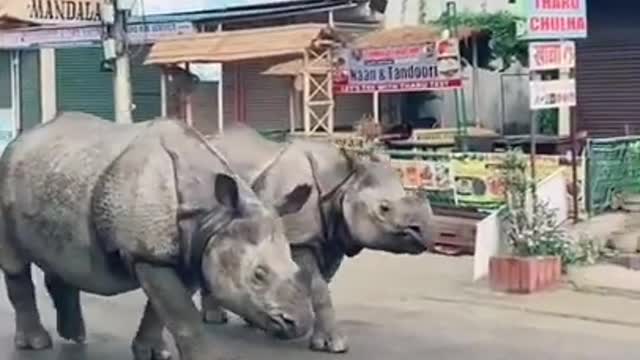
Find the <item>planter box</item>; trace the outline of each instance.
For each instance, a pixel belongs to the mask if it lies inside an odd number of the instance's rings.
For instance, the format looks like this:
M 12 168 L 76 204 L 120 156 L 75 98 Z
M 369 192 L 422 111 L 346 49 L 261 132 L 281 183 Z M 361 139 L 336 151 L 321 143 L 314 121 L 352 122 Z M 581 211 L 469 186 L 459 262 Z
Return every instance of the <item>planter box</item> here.
M 489 267 L 489 280 L 492 290 L 511 293 L 529 294 L 538 291 L 547 289 L 559 283 L 562 275 L 561 261 L 559 257 L 526 257 L 503 256 L 499 257 L 491 257 Z

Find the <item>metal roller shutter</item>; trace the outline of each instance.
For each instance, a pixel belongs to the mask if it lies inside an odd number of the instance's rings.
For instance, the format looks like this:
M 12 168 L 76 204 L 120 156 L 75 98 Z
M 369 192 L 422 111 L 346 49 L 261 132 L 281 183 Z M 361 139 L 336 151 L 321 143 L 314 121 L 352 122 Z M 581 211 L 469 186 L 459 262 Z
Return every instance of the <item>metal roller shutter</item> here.
M 0 51 L 0 108 L 11 108 L 12 106 L 11 76 L 11 57 L 9 51 Z
M 152 119 L 161 115 L 161 72 L 159 68 L 155 66 L 148 66 L 142 65 L 150 47 L 134 48 L 131 60 L 132 102 L 134 102 L 135 108 L 132 114 L 134 121 L 143 121 Z
M 628 134 L 640 134 L 640 40 L 637 29 L 640 22 L 640 4 L 623 0 L 591 0 L 589 4 L 589 38 L 577 42 L 577 59 L 576 70 L 579 128 L 588 131 L 590 135 L 595 137 L 618 136 L 624 135 L 628 130 Z
M 194 92 L 192 96 L 193 125 L 201 132 L 208 135 L 217 133 L 218 111 L 218 83 L 214 82 L 204 82 L 197 84 Z M 228 125 L 236 121 L 236 115 L 235 102 L 236 98 L 235 91 L 235 80 L 234 73 L 235 69 L 234 65 L 224 65 L 223 71 L 224 113 L 224 122 Z
M 20 112 L 21 116 L 21 127 L 22 131 L 27 130 L 36 126 L 42 122 L 41 114 L 40 59 L 40 52 L 37 50 L 20 51 L 20 86 L 21 100 L 20 102 L 21 108 Z
M 57 111 L 77 111 L 89 113 L 110 120 L 114 120 L 113 85 L 111 72 L 100 72 L 100 65 L 102 58 L 102 49 L 98 47 L 72 48 L 59 49 L 55 50 L 56 65 Z
M 262 130 L 288 129 L 289 125 L 289 94 L 291 83 L 290 79 L 286 77 L 261 75 L 261 72 L 265 70 L 270 66 L 282 60 L 259 61 L 242 64 L 241 84 L 244 88 L 244 93 L 246 121 L 249 125 L 257 129 Z
M 577 88 L 580 122 L 580 128 L 589 132 L 591 136 L 599 137 L 624 135 L 627 130 L 631 134 L 640 134 L 640 39 L 631 39 L 619 38 L 611 41 L 599 42 L 593 41 L 582 44 L 578 47 L 577 66 Z
M 368 94 L 350 94 L 348 95 L 334 95 L 335 103 L 335 127 L 338 129 L 342 127 L 352 128 L 365 114 L 373 114 L 373 102 L 372 95 Z
M 56 49 L 56 74 L 58 111 L 78 111 L 90 113 L 109 120 L 114 120 L 114 105 L 112 72 L 100 72 L 100 64 L 103 58 L 101 47 L 87 47 L 83 48 Z M 132 115 L 135 121 L 149 120 L 161 114 L 160 71 L 157 67 L 141 65 L 148 48 L 133 48 L 131 60 L 131 76 L 133 101 L 136 107 Z

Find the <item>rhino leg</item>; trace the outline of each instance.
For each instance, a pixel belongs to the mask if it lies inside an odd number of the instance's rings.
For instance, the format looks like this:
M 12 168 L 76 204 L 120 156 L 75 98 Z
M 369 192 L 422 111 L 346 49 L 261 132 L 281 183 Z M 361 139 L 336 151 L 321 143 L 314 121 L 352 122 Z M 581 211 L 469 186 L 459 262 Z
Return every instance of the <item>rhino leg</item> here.
M 314 254 L 310 249 L 293 249 L 293 259 L 300 267 L 311 275 L 311 288 L 312 304 L 315 315 L 315 321 L 313 333 L 310 342 L 310 346 L 311 350 L 333 353 L 344 353 L 348 351 L 348 341 L 346 337 L 339 328 L 336 317 L 331 298 L 328 284 L 322 275 Z
M 175 340 L 181 360 L 209 360 L 215 357 L 210 350 L 207 339 L 205 326 L 191 296 L 192 292 L 188 290 L 172 268 L 144 263 L 138 263 L 135 268 L 138 279 L 158 316 L 167 327 Z
M 62 338 L 79 343 L 84 343 L 86 337 L 85 328 L 80 299 L 80 293 L 78 289 L 69 286 L 62 280 L 56 276 L 49 274 L 45 274 L 45 285 L 56 309 L 57 317 L 57 329 L 58 333 Z
M 214 324 L 223 324 L 227 323 L 229 319 L 227 313 L 216 301 L 210 294 L 209 292 L 203 289 L 201 292 L 201 306 L 202 316 L 205 323 Z
M 5 279 L 8 295 L 15 312 L 15 346 L 20 349 L 40 350 L 52 347 L 52 341 L 49 334 L 42 325 L 37 307 L 31 273 L 31 265 L 26 265 L 23 271 L 16 273 L 5 272 Z
M 167 360 L 171 358 L 171 354 L 168 350 L 163 338 L 164 323 L 158 315 L 150 301 L 147 301 L 144 314 L 138 329 L 137 334 L 132 344 L 132 350 L 134 354 L 134 359 L 139 360 Z

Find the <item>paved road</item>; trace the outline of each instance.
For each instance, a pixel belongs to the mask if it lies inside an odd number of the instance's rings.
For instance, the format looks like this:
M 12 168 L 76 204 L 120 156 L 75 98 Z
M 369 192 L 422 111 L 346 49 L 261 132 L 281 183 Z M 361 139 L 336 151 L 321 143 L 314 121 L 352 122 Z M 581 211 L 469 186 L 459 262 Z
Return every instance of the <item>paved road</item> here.
M 351 339 L 352 349 L 348 354 L 333 357 L 306 351 L 306 342 L 285 343 L 268 338 L 258 331 L 249 329 L 235 322 L 225 327 L 211 327 L 212 336 L 221 349 L 242 359 L 280 359 L 284 360 L 325 359 L 350 359 L 357 360 L 390 359 L 421 360 L 425 359 L 444 360 L 480 359 L 567 360 L 637 359 L 640 354 L 640 329 L 522 313 L 517 311 L 412 299 L 398 299 L 378 304 L 351 301 L 337 306 L 342 323 Z M 119 360 L 131 358 L 128 347 L 141 313 L 144 297 L 138 292 L 110 299 L 89 296 L 83 298 L 89 336 L 86 346 L 69 345 L 55 336 L 55 349 L 39 353 L 15 352 L 12 347 L 13 315 L 3 288 L 0 292 L 0 360 Z M 38 276 L 35 280 L 40 291 L 39 301 L 46 327 L 54 330 L 54 316 L 50 302 L 42 293 L 42 279 Z

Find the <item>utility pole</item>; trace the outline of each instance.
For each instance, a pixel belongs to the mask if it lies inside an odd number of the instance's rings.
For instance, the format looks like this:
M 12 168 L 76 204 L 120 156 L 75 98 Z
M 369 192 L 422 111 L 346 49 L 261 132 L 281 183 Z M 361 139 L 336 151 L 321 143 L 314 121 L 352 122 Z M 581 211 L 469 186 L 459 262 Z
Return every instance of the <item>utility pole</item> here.
M 132 93 L 130 79 L 130 62 L 128 50 L 127 21 L 132 4 L 130 0 L 111 0 L 111 4 L 105 4 L 105 10 L 103 20 L 106 23 L 108 31 L 108 38 L 104 43 L 105 59 L 113 61 L 115 65 L 115 69 L 113 79 L 114 92 L 115 120 L 119 123 L 132 123 Z

